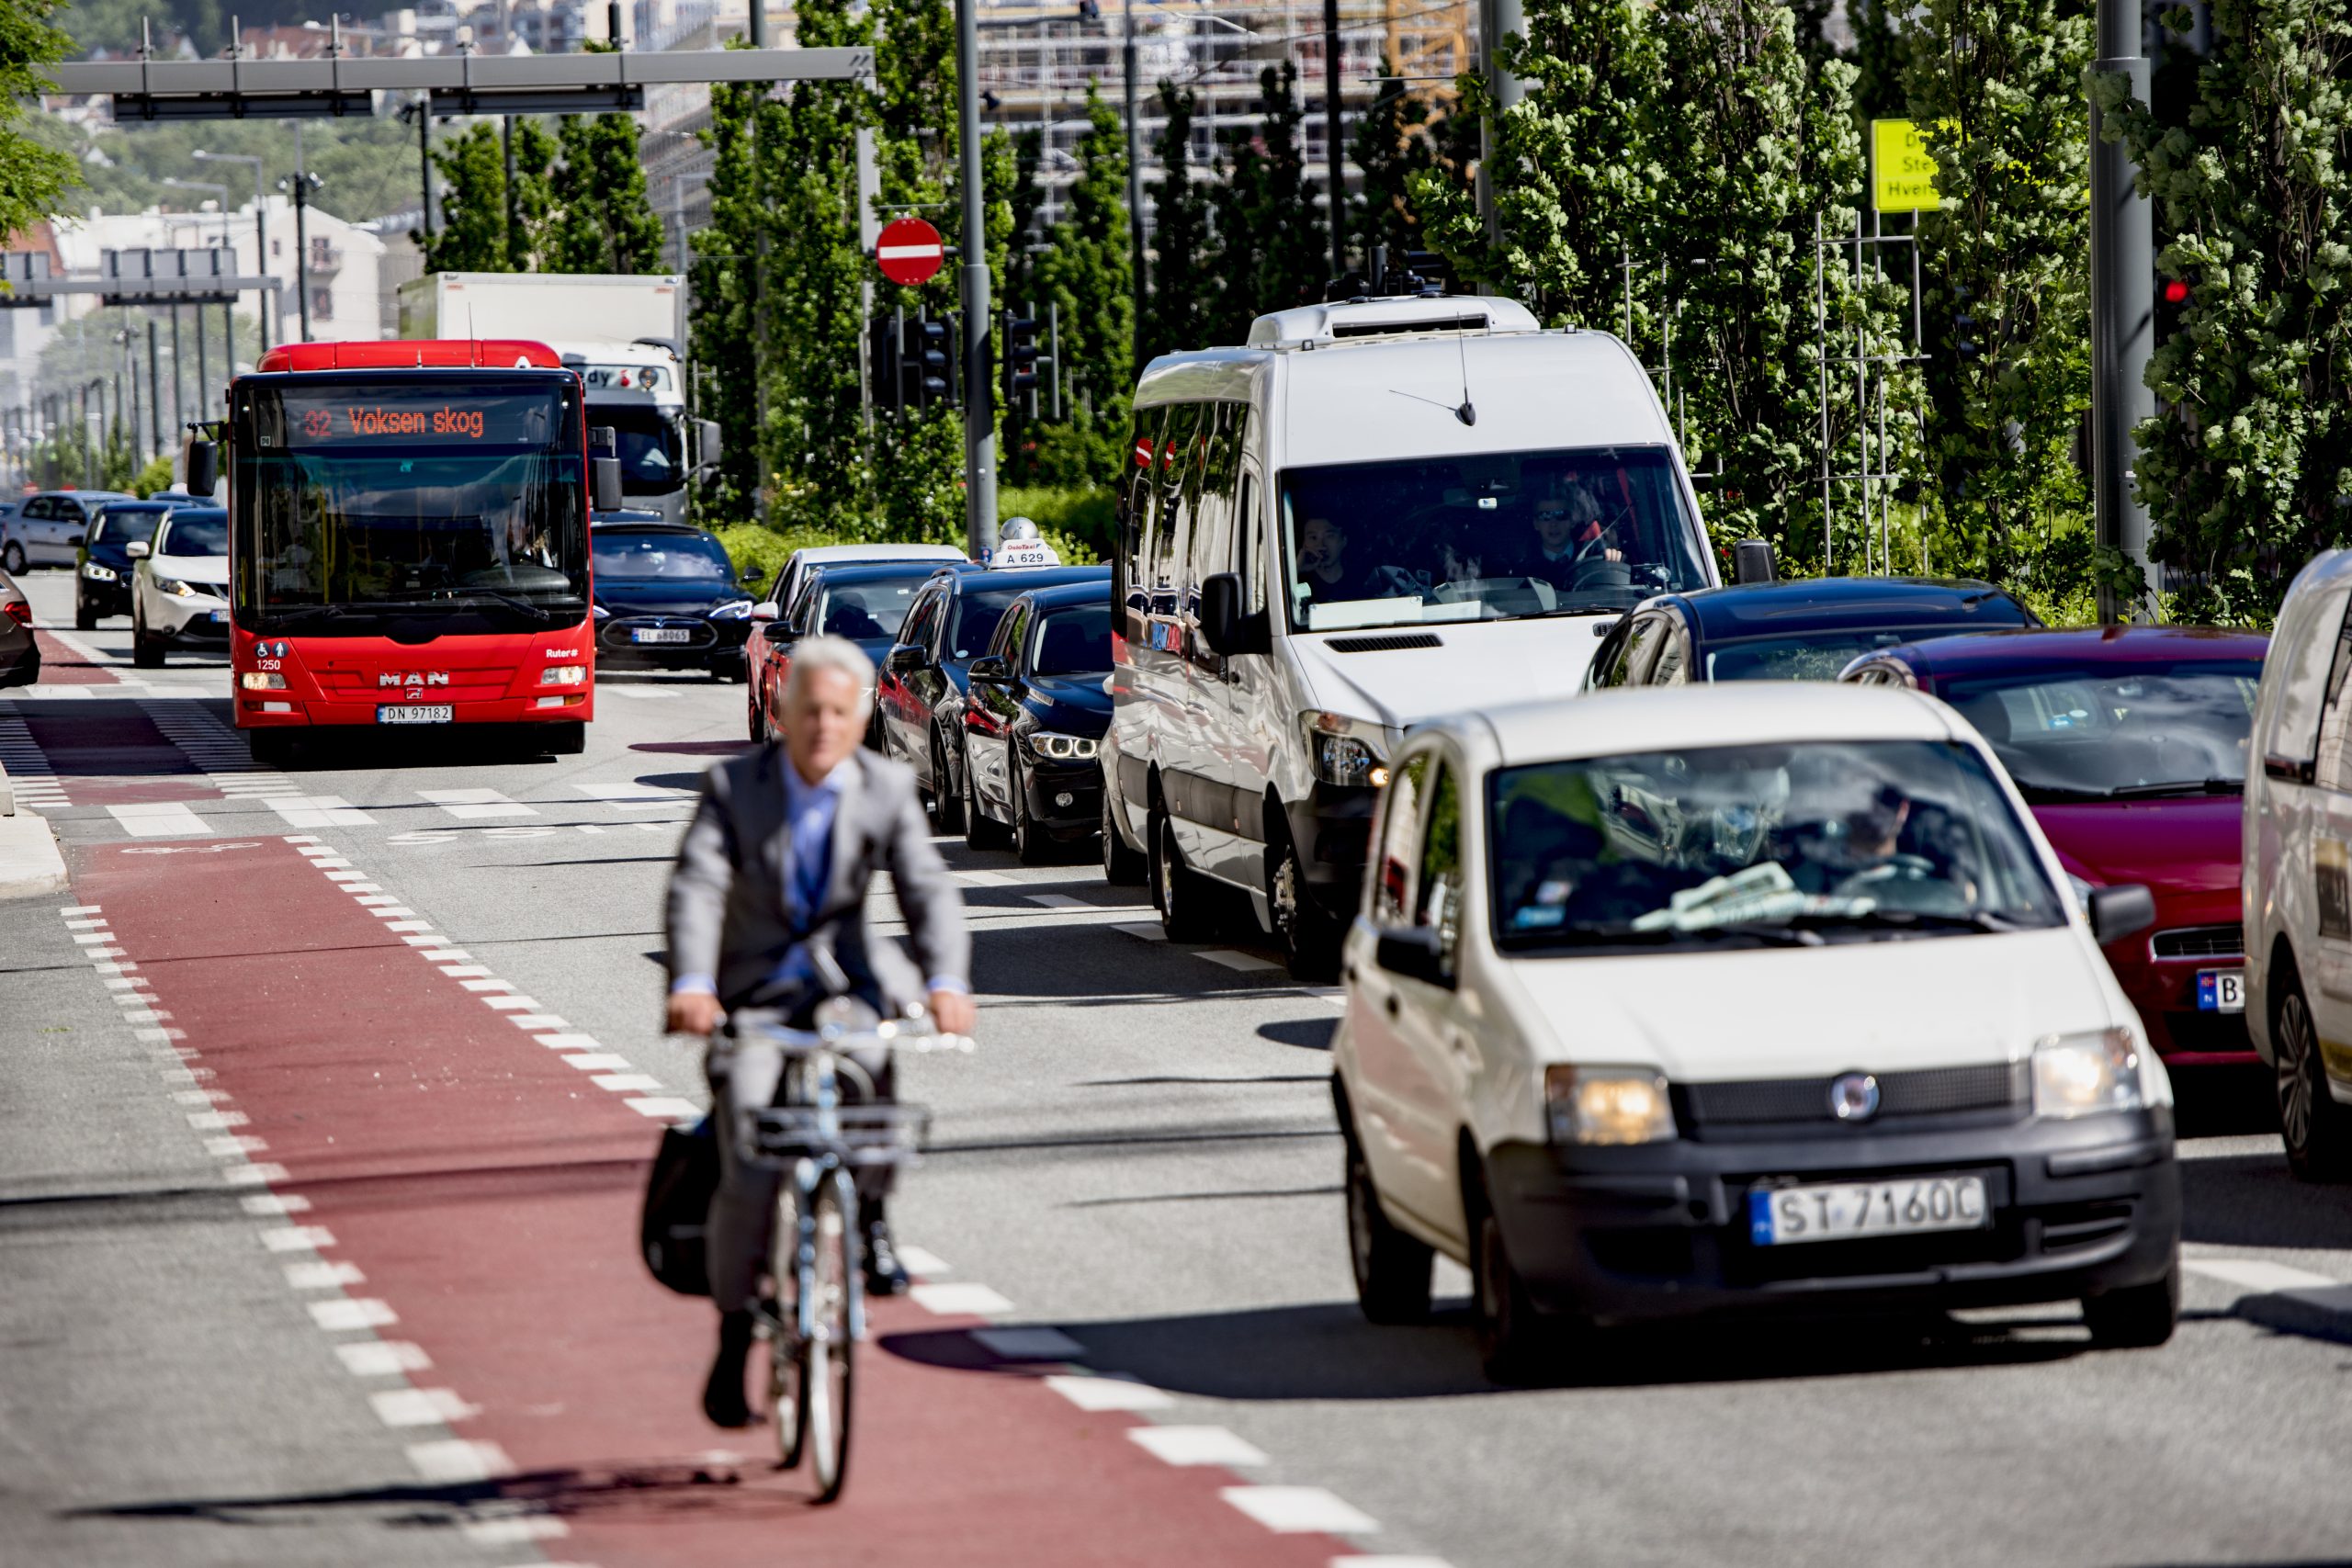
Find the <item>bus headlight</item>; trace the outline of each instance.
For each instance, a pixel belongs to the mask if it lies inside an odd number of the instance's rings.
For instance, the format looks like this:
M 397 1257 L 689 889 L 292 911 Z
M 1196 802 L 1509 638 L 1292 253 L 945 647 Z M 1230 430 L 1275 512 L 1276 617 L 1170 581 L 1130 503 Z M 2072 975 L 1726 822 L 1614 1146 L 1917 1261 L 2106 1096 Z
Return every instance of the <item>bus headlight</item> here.
M 272 672 L 246 671 L 239 674 L 238 682 L 241 689 L 248 691 L 280 691 L 288 689 L 288 683 L 283 674 Z
M 546 686 L 579 685 L 585 682 L 587 673 L 585 665 L 570 664 L 547 667 L 541 671 L 539 684 Z

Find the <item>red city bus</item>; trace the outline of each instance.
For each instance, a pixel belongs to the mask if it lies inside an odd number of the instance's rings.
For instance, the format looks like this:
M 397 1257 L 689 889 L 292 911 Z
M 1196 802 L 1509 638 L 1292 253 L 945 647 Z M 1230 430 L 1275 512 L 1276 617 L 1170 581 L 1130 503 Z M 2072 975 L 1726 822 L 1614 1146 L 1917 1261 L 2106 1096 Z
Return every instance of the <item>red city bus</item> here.
M 616 463 L 591 460 L 582 383 L 547 345 L 516 340 L 283 344 L 232 383 L 226 431 L 234 716 L 257 761 L 282 762 L 304 734 L 387 725 L 509 725 L 553 753 L 579 753 L 594 705 L 588 526 L 592 491 L 618 490 Z M 201 441 L 189 449 L 190 489 L 205 492 L 220 454 Z

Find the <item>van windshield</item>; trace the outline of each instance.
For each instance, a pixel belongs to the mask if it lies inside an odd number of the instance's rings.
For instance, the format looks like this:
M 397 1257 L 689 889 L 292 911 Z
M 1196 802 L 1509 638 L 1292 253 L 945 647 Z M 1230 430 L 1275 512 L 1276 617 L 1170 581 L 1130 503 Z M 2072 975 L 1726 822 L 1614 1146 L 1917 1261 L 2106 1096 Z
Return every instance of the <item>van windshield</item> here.
M 1667 451 L 1660 447 L 1611 447 L 1478 455 L 1290 469 L 1282 478 L 1282 522 L 1292 626 L 1311 630 L 1606 612 L 1626 609 L 1649 594 L 1706 586 L 1697 524 L 1686 504 Z

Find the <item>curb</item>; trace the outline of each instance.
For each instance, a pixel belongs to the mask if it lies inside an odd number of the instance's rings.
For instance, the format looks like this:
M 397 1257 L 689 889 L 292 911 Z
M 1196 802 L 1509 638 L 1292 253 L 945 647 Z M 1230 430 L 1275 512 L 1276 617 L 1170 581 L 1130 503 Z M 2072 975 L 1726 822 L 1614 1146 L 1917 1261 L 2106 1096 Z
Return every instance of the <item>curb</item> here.
M 2229 1314 L 2257 1325 L 2302 1337 L 2352 1343 L 2352 1287 L 2328 1277 L 2260 1259 L 2199 1257 L 2183 1259 L 2184 1269 L 2240 1291 L 2231 1304 Z
M 35 897 L 57 892 L 68 886 L 68 876 L 57 841 L 46 819 L 36 813 L 21 811 L 0 818 L 0 900 Z

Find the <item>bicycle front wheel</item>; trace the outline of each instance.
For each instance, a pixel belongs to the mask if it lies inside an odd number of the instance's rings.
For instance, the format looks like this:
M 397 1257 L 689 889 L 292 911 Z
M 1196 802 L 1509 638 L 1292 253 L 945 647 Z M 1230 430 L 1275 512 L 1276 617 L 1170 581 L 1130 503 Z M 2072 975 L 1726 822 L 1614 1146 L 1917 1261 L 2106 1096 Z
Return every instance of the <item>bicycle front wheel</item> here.
M 854 1391 L 854 1335 L 859 1283 L 858 1239 L 854 1224 L 855 1201 L 848 1177 L 838 1172 L 817 1191 L 813 1209 L 812 1331 L 805 1348 L 799 1423 L 813 1468 L 819 1504 L 829 1504 L 839 1498 L 846 1480 Z
M 797 1467 L 804 1449 L 805 1348 L 797 1329 L 798 1304 L 803 1293 L 798 1195 L 791 1179 L 783 1182 L 774 1215 L 770 1258 L 773 1319 L 767 1336 L 769 1362 L 768 1409 L 775 1427 L 781 1468 Z

